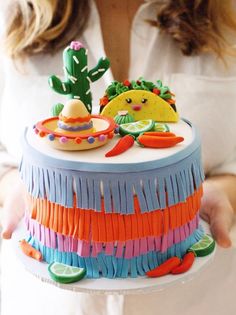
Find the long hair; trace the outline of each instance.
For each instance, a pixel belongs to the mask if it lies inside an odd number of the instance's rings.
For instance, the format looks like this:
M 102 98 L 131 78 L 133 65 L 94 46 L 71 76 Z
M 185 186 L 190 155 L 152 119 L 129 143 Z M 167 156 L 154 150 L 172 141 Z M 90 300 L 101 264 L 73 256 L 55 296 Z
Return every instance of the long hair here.
M 8 8 L 7 20 L 8 22 L 5 39 L 5 47 L 8 54 L 10 56 L 14 59 L 41 53 L 52 53 L 63 47 L 76 37 L 82 33 L 86 26 L 89 17 L 90 9 L 88 0 L 18 0 L 14 0 Z
M 65 46 L 77 36 L 83 33 L 90 13 L 89 0 L 14 0 L 9 8 L 10 13 L 8 18 L 6 34 L 5 45 L 7 52 L 12 58 L 17 58 L 40 53 L 52 53 Z M 195 55 L 204 52 L 212 52 L 223 60 L 225 54 L 235 54 L 235 50 L 231 43 L 227 39 L 226 34 L 236 33 L 236 14 L 231 0 L 168 0 L 157 13 L 157 19 L 154 21 L 148 21 L 154 26 L 159 27 L 161 31 L 167 33 L 178 43 L 181 50 L 184 55 Z
M 158 27 L 164 32 L 168 34 L 178 43 L 181 50 L 184 55 L 198 55 L 203 52 L 214 52 L 219 58 L 223 59 L 225 54 L 236 55 L 236 50 L 234 45 L 230 42 L 229 38 L 232 34 L 235 39 L 236 37 L 236 14 L 232 0 L 172 0 L 162 8 L 157 17 L 157 21 L 151 24 L 159 26 Z

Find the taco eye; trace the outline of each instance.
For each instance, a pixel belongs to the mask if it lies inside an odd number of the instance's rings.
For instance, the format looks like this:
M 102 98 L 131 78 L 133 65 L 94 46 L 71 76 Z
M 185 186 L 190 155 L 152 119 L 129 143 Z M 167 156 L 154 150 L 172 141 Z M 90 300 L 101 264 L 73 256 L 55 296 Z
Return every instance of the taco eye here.
M 143 104 L 147 102 L 147 99 L 146 98 L 142 98 L 141 102 L 143 103 Z
M 127 97 L 126 102 L 130 104 L 132 101 L 132 99 L 128 98 Z

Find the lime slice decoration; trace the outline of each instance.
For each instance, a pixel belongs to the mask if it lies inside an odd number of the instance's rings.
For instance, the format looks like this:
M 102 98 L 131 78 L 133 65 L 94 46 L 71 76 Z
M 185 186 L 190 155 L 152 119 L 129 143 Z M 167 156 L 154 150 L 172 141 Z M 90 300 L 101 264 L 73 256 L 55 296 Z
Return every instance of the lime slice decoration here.
M 213 238 L 210 235 L 206 234 L 205 234 L 203 238 L 198 242 L 191 246 L 188 251 L 190 251 L 194 252 L 195 256 L 200 257 L 206 256 L 210 254 L 214 251 L 215 246 L 215 242 Z
M 167 124 L 159 123 L 156 122 L 154 127 L 154 131 L 161 132 L 169 132 L 170 130 L 169 126 Z
M 137 136 L 142 133 L 145 132 L 149 131 L 153 129 L 155 125 L 155 123 L 153 120 L 149 119 L 145 120 L 141 120 L 134 122 L 129 123 L 121 124 L 119 128 L 119 133 L 124 136 L 125 135 L 129 134 L 135 136 Z
M 62 263 L 54 262 L 48 266 L 48 271 L 51 277 L 54 281 L 66 284 L 69 283 L 75 282 L 80 280 L 83 279 L 86 274 L 86 269 L 67 265 Z

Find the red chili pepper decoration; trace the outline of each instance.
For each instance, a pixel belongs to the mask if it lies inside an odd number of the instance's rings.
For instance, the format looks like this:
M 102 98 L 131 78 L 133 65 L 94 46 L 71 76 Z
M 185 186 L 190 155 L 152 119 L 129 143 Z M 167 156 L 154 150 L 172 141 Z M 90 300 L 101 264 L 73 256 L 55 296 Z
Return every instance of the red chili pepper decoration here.
M 160 277 L 168 274 L 175 268 L 180 265 L 181 261 L 180 258 L 179 258 L 175 256 L 175 257 L 170 258 L 167 260 L 165 262 L 154 269 L 147 272 L 146 275 L 149 277 Z
M 195 256 L 193 252 L 187 252 L 189 253 L 185 254 L 181 263 L 181 264 L 173 269 L 172 269 L 171 273 L 174 274 L 181 274 L 186 272 L 190 269 L 194 262 L 195 258 Z
M 154 135 L 150 135 L 147 133 L 141 135 L 137 138 L 137 142 L 145 147 L 156 148 L 168 148 L 174 146 L 179 143 L 185 140 L 184 139 L 183 137 L 171 136 L 165 136 L 161 135 L 161 136 Z
M 115 146 L 108 152 L 104 155 L 107 157 L 112 157 L 120 154 L 126 151 L 133 146 L 134 142 L 134 137 L 131 135 L 125 135 L 123 138 L 119 139 Z
M 149 132 L 144 132 L 143 135 L 155 136 L 164 137 L 175 137 L 176 135 L 174 133 L 170 132 L 165 132 L 151 131 L 147 131 Z

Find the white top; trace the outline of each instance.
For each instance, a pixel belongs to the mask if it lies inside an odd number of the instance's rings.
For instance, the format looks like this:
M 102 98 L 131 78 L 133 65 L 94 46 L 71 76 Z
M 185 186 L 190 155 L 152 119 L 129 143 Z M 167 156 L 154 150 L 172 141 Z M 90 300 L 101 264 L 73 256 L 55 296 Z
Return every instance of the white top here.
M 199 128 L 202 138 L 204 167 L 206 172 L 217 173 L 236 173 L 236 61 L 230 61 L 227 70 L 222 62 L 210 55 L 205 55 L 190 57 L 183 56 L 176 45 L 168 36 L 160 34 L 159 30 L 145 22 L 146 19 L 155 19 L 156 9 L 161 1 L 147 0 L 139 9 L 133 21 L 131 41 L 131 66 L 129 72 L 129 79 L 136 79 L 141 76 L 148 80 L 155 81 L 160 78 L 176 95 L 178 110 L 181 116 L 190 120 Z M 4 87 L 1 91 L 0 140 L 11 155 L 19 161 L 21 154 L 19 139 L 26 125 L 32 125 L 37 121 L 49 116 L 50 109 L 53 104 L 66 101 L 66 97 L 58 94 L 50 90 L 47 80 L 52 73 L 63 77 L 62 60 L 62 50 L 54 55 L 35 56 L 26 62 L 23 68 L 24 73 L 20 73 L 9 59 L 5 58 L 1 65 L 3 72 L 0 76 L 0 80 L 4 79 Z M 105 56 L 98 13 L 96 7 L 92 1 L 92 10 L 87 28 L 80 40 L 89 49 L 88 60 L 90 69 L 96 65 L 99 58 Z M 110 69 L 102 78 L 91 85 L 93 96 L 94 111 L 98 110 L 99 99 L 103 96 L 106 86 L 110 84 L 113 79 Z
M 131 65 L 129 73 L 130 80 L 142 76 L 149 80 L 162 79 L 176 95 L 179 113 L 197 125 L 202 135 L 204 164 L 206 172 L 222 173 L 227 172 L 236 174 L 235 148 L 236 134 L 236 63 L 230 63 L 228 71 L 212 56 L 203 55 L 198 57 L 184 57 L 173 42 L 167 37 L 160 34 L 158 30 L 150 26 L 142 20 L 155 17 L 156 5 L 153 0 L 148 0 L 141 6 L 134 18 L 131 45 Z M 3 291 L 2 300 L 2 315 L 23 314 L 53 314 L 61 315 L 74 314 L 130 314 L 144 314 L 152 315 L 157 313 L 171 315 L 180 314 L 212 314 L 219 315 L 225 313 L 229 315 L 235 314 L 235 263 L 236 259 L 235 250 L 219 250 L 214 263 L 191 282 L 164 291 L 146 295 L 136 295 L 128 297 L 118 296 L 98 297 L 64 291 L 43 283 L 26 272 L 22 266 L 15 259 L 9 242 L 5 242 L 2 252 L 3 259 L 2 274 Z M 30 59 L 24 67 L 26 74 L 18 73 L 11 61 L 6 59 L 1 64 L 4 74 L 0 76 L 0 80 L 4 79 L 4 86 L 2 98 L 0 121 L 0 132 L 1 140 L 13 157 L 20 158 L 20 148 L 18 137 L 26 125 L 30 125 L 48 115 L 51 104 L 65 101 L 64 97 L 57 94 L 50 90 L 47 83 L 48 76 L 52 74 L 62 75 L 62 64 L 61 51 L 54 56 L 38 56 Z M 83 36 L 80 40 L 89 48 L 89 69 L 95 65 L 100 56 L 105 55 L 103 46 L 98 13 L 93 4 L 88 27 Z M 109 70 L 100 80 L 92 84 L 92 89 L 94 100 L 94 105 L 98 104 L 98 99 L 102 96 L 106 86 L 112 81 L 112 75 Z M 13 118 L 9 124 L 9 117 Z
M 129 165 L 146 162 L 160 160 L 171 156 L 187 148 L 196 138 L 190 125 L 182 120 L 177 123 L 168 123 L 171 132 L 175 133 L 175 134 L 184 138 L 184 141 L 175 146 L 159 150 L 150 148 L 143 149 L 136 143 L 126 152 L 120 155 L 115 156 L 111 158 L 106 158 L 105 154 L 112 149 L 117 142 L 117 137 L 115 137 L 105 145 L 93 150 L 73 151 L 64 151 L 52 148 L 50 140 L 45 137 L 42 138 L 34 133 L 33 129 L 29 128 L 26 136 L 26 140 L 30 146 L 47 156 L 64 161 L 70 161 L 80 163 L 110 164 L 114 165 L 119 164 L 129 164 Z

